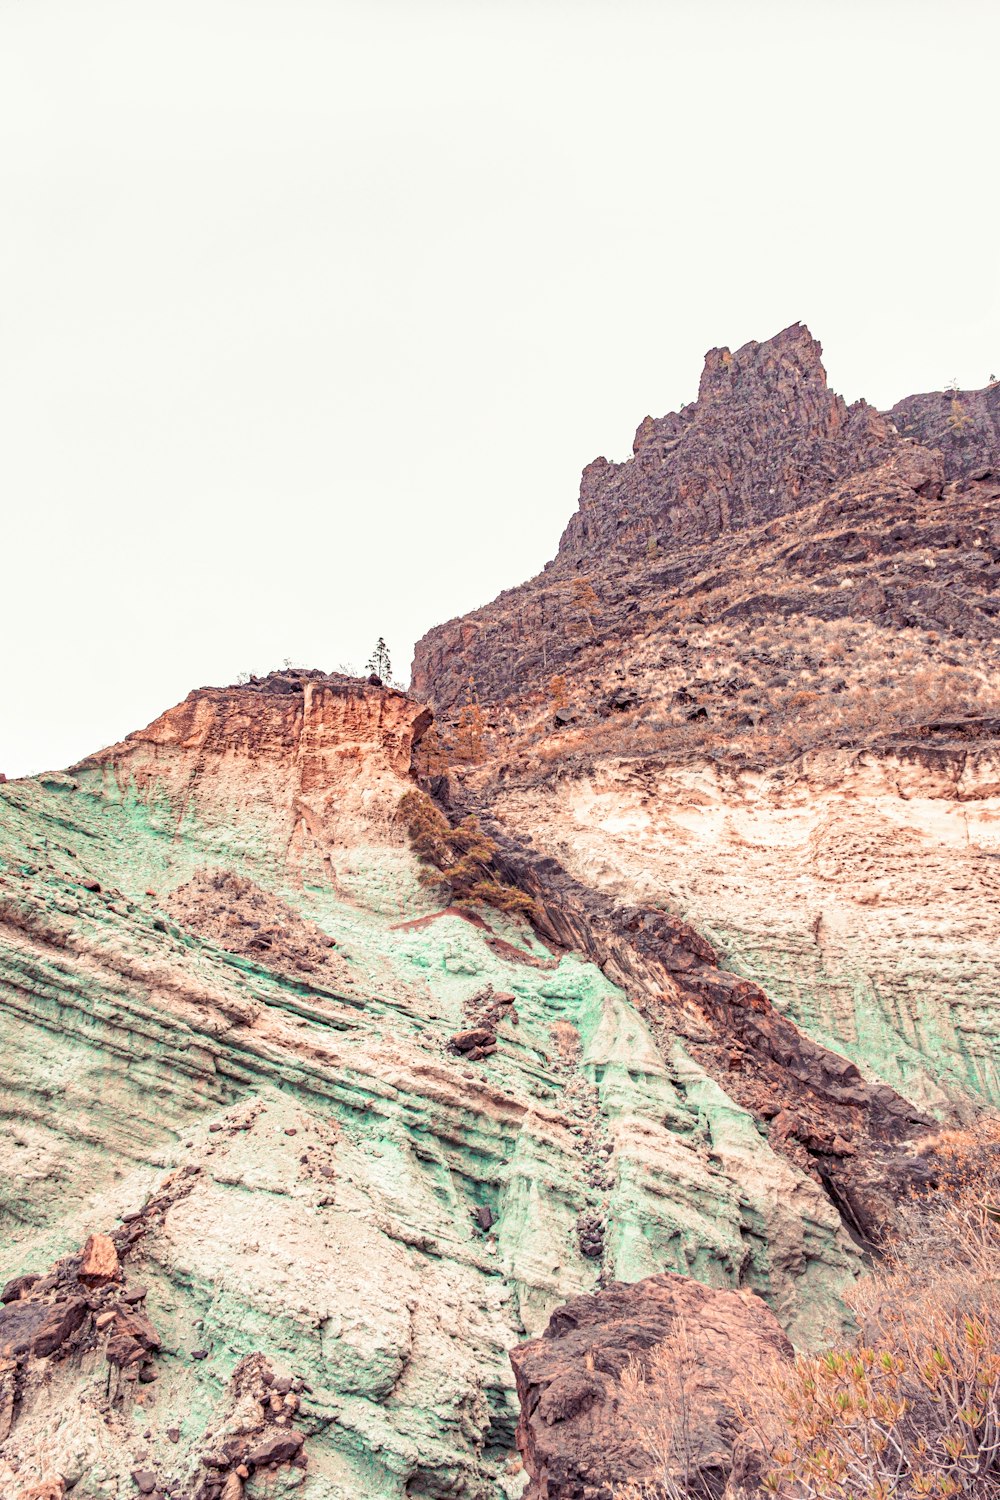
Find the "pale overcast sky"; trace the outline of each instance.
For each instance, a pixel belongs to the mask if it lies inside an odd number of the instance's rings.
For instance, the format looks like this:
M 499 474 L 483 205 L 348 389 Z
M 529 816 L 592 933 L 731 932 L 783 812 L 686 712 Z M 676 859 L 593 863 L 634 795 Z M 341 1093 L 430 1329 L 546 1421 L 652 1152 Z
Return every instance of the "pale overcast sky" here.
M 1000 9 L 993 0 L 798 0 L 794 3 L 600 0 L 365 0 L 0 0 L 0 484 L 2 527 L 0 770 L 11 776 L 69 762 L 145 723 L 192 688 L 281 664 L 361 665 L 381 632 L 404 679 L 416 635 L 533 574 L 551 555 L 575 503 L 580 469 L 597 454 L 626 457 L 638 422 L 693 398 L 706 348 L 765 338 L 799 318 L 821 339 L 834 386 L 880 404 L 951 381 L 978 387 L 1000 366 L 997 160 Z

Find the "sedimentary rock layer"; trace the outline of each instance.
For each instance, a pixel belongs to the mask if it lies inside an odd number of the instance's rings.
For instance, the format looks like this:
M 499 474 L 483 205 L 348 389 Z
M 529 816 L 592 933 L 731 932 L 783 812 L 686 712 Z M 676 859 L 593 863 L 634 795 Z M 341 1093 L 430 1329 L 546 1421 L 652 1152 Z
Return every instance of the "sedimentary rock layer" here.
M 526 924 L 490 914 L 473 921 L 427 896 L 396 811 L 426 712 L 406 696 L 342 679 L 286 674 L 256 685 L 200 691 L 139 734 L 65 772 L 3 786 L 0 882 L 0 1105 L 11 1142 L 0 1202 L 6 1276 L 45 1272 L 54 1259 L 137 1214 L 145 1227 L 128 1258 L 159 1341 L 155 1381 L 125 1382 L 105 1423 L 106 1361 L 74 1347 L 14 1402 L 3 1458 L 25 1480 L 73 1473 L 86 1500 L 132 1493 L 134 1468 L 184 1488 L 235 1400 L 232 1384 L 249 1359 L 304 1383 L 297 1417 L 309 1468 L 280 1470 L 310 1500 L 517 1494 L 514 1391 L 506 1350 L 539 1331 L 558 1304 L 613 1277 L 632 1280 L 667 1269 L 760 1292 L 795 1339 L 810 1343 L 840 1319 L 839 1293 L 858 1265 L 857 1253 L 822 1187 L 767 1141 L 767 1128 L 714 1082 L 679 1036 L 655 1034 L 625 993 L 583 957 L 544 945 Z M 497 1048 L 475 1062 L 451 1040 L 490 1019 Z

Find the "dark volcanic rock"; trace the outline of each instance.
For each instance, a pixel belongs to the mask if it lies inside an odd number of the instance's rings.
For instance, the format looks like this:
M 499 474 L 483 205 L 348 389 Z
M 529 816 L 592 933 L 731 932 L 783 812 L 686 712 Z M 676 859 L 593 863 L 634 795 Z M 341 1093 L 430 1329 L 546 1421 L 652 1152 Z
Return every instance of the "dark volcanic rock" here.
M 303 1438 L 300 1433 L 293 1431 L 281 1431 L 252 1449 L 248 1455 L 248 1462 L 258 1466 L 273 1463 L 281 1463 L 292 1459 L 302 1447 Z
M 648 1424 L 654 1412 L 676 1421 L 678 1445 L 684 1444 L 699 1493 L 721 1493 L 731 1462 L 732 1388 L 737 1379 L 768 1361 L 791 1359 L 792 1349 L 771 1312 L 759 1298 L 743 1292 L 721 1292 L 667 1272 L 630 1285 L 615 1283 L 595 1295 L 577 1297 L 554 1313 L 542 1337 L 515 1348 L 511 1354 L 521 1409 L 517 1439 L 531 1482 L 523 1500 L 604 1500 L 629 1480 L 642 1480 L 654 1471 Z
M 798 323 L 767 341 L 708 353 L 697 401 L 665 418 L 646 418 L 636 433 L 633 456 L 621 464 L 598 459 L 584 471 L 578 508 L 563 534 L 557 556 L 537 577 L 472 614 L 433 629 L 415 647 L 413 689 L 449 718 L 474 677 L 480 705 L 538 711 L 555 673 L 574 702 L 586 700 L 599 718 L 619 723 L 630 713 L 648 713 L 663 678 L 652 657 L 667 648 L 683 671 L 688 627 L 722 622 L 735 639 L 755 624 L 800 615 L 827 622 L 851 618 L 897 629 L 931 629 L 976 641 L 997 638 L 1000 584 L 994 572 L 1000 544 L 995 518 L 1000 469 L 1000 382 L 982 391 L 914 396 L 882 414 L 862 401 L 849 406 L 828 388 L 819 343 Z M 697 691 L 686 717 L 707 734 L 719 723 L 720 695 Z M 635 641 L 649 643 L 645 674 L 626 682 L 618 664 Z M 664 702 L 679 710 L 684 700 L 667 691 Z M 746 705 L 732 705 L 734 727 Z
M 631 458 L 620 464 L 598 458 L 583 471 L 578 508 L 563 534 L 556 559 L 535 580 L 501 595 L 492 605 L 432 630 L 415 647 L 413 690 L 445 711 L 459 701 L 472 675 L 481 701 L 502 701 L 543 684 L 588 645 L 633 634 L 642 619 L 641 598 L 660 600 L 713 556 L 715 543 L 809 508 L 845 483 L 861 480 L 866 494 L 884 488 L 887 466 L 910 494 L 939 495 L 944 476 L 941 458 L 898 432 L 895 421 L 861 401 L 849 406 L 828 387 L 819 344 L 802 324 L 796 324 L 764 343 L 751 342 L 737 350 L 715 349 L 707 354 L 697 401 L 660 419 L 645 418 L 636 434 Z M 616 690 L 602 703 L 602 713 L 620 712 L 638 701 L 634 688 Z
M 975 477 L 976 470 L 987 468 L 1000 470 L 1000 382 L 993 382 L 984 389 L 968 391 L 951 390 L 910 396 L 894 405 L 888 414 L 901 434 L 912 437 L 925 447 L 940 449 L 944 456 L 946 478 Z
M 725 347 L 707 353 L 697 401 L 661 419 L 646 417 L 636 432 L 631 460 L 615 465 L 600 457 L 584 471 L 579 506 L 560 542 L 559 564 L 587 569 L 599 564 L 609 549 L 647 552 L 650 538 L 662 547 L 679 538 L 692 539 L 750 526 L 808 504 L 842 478 L 883 462 L 898 444 L 892 424 L 863 401 L 849 407 L 828 387 L 819 344 L 802 324 L 795 324 L 763 344 L 753 341 L 732 353 Z

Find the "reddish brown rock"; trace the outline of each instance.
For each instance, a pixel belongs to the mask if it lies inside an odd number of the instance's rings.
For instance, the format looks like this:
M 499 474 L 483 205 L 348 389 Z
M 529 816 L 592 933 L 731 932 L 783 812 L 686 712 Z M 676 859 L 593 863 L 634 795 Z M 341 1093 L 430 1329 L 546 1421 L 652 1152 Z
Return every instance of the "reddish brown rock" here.
M 757 1366 L 792 1358 L 792 1349 L 771 1312 L 759 1298 L 748 1293 L 715 1291 L 684 1277 L 666 1273 L 629 1285 L 615 1283 L 596 1295 L 577 1297 L 554 1313 L 543 1336 L 513 1349 L 511 1356 L 522 1410 L 516 1438 L 531 1482 L 523 1500 L 610 1500 L 615 1488 L 654 1472 L 657 1412 L 673 1421 L 675 1443 L 684 1447 L 696 1481 L 720 1493 L 732 1460 L 732 1391 L 736 1381 Z
M 248 1462 L 256 1466 L 286 1462 L 297 1455 L 303 1444 L 303 1437 L 299 1432 L 282 1430 L 269 1437 L 252 1449 L 248 1455 Z
M 99 1233 L 90 1235 L 84 1247 L 82 1260 L 77 1275 L 79 1280 L 83 1285 L 94 1288 L 103 1286 L 117 1279 L 121 1273 L 117 1251 L 111 1238 L 104 1234 Z
M 160 1347 L 160 1340 L 151 1322 L 145 1315 L 134 1308 L 117 1310 L 114 1331 L 107 1345 L 106 1354 L 109 1363 L 125 1368 L 132 1366 Z
M 0 1313 L 0 1357 L 24 1358 L 29 1352 L 37 1357 L 48 1357 L 61 1347 L 82 1325 L 89 1311 L 86 1300 L 81 1297 L 71 1297 L 65 1301 L 53 1303 L 20 1300 L 11 1304 Z
M 924 446 L 941 450 L 944 456 L 946 476 L 950 479 L 988 468 L 1000 470 L 1000 382 L 994 381 L 984 389 L 963 391 L 955 389 L 910 396 L 897 403 L 888 414 L 901 434 L 911 437 Z
M 491 1048 L 496 1044 L 496 1034 L 485 1028 L 473 1028 L 453 1034 L 450 1040 L 450 1046 L 455 1052 L 468 1054 L 478 1049 Z

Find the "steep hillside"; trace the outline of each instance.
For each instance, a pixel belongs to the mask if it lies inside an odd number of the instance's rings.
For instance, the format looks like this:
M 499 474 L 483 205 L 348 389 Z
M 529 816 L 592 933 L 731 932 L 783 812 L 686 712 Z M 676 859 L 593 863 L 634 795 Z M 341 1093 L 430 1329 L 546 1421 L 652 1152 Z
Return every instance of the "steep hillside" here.
M 1000 813 L 1000 468 L 995 468 L 999 389 L 910 398 L 884 414 L 829 392 L 817 342 L 798 324 L 765 343 L 709 353 L 697 401 L 676 414 L 641 424 L 628 462 L 591 464 L 557 557 L 540 576 L 465 619 L 435 628 L 417 645 L 413 684 L 437 705 L 455 801 L 481 809 L 509 839 L 553 860 L 577 883 L 604 898 L 667 911 L 712 941 L 725 967 L 761 986 L 777 1007 L 815 1040 L 853 1060 L 871 1082 L 886 1081 L 919 1106 L 946 1115 L 971 1098 L 998 1102 L 997 818 Z M 474 712 L 482 723 L 477 756 L 448 728 Z
M 0 1488 L 2 1499 L 305 1500 L 606 1500 L 620 1475 L 642 1480 L 648 1454 L 620 1412 L 637 1351 L 653 1408 L 674 1388 L 668 1345 L 689 1369 L 705 1482 L 718 1493 L 730 1462 L 727 1385 L 755 1363 L 821 1346 L 845 1327 L 844 1294 L 896 1224 L 899 1201 L 937 1185 L 944 1125 L 977 1120 L 999 1103 L 1000 477 L 996 472 L 997 390 L 914 397 L 883 414 L 830 392 L 813 337 L 799 324 L 767 342 L 709 354 L 696 403 L 640 427 L 628 462 L 591 464 L 556 559 L 536 579 L 426 636 L 416 651 L 413 695 L 335 674 L 290 670 L 192 694 L 149 726 L 67 770 L 0 785 L 0 1105 L 8 1143 L 0 1191 Z M 526 917 L 463 904 L 415 852 L 413 806 L 476 849 L 492 889 L 531 899 Z
M 396 811 L 428 712 L 407 696 L 340 677 L 301 672 L 195 693 L 148 728 L 70 770 L 0 788 L 0 1103 L 10 1144 L 0 1201 L 0 1247 L 9 1282 L 0 1316 L 0 1493 L 46 1479 L 79 1497 L 280 1495 L 295 1490 L 311 1500 L 518 1494 L 523 1481 L 513 1443 L 517 1409 L 507 1350 L 540 1330 L 558 1305 L 609 1280 L 677 1270 L 711 1285 L 759 1290 L 793 1338 L 808 1344 L 841 1319 L 840 1290 L 856 1272 L 859 1254 L 812 1162 L 716 1082 L 709 1023 L 676 995 L 677 1018 L 642 1015 L 634 997 L 585 957 L 491 912 L 462 914 L 427 894 Z M 857 1077 L 805 1050 L 857 1142 L 877 1115 L 886 1161 L 903 1161 L 918 1118 L 887 1091 L 870 1099 Z M 97 1282 L 85 1279 L 79 1250 L 91 1235 L 111 1235 L 119 1265 Z M 477 1028 L 495 1040 L 473 1051 L 461 1034 Z

